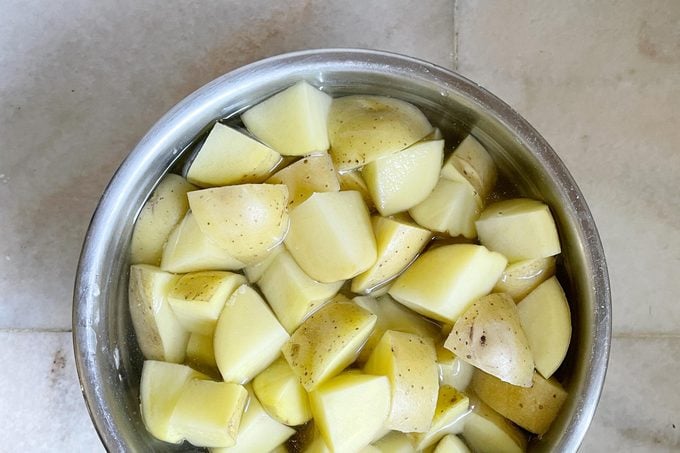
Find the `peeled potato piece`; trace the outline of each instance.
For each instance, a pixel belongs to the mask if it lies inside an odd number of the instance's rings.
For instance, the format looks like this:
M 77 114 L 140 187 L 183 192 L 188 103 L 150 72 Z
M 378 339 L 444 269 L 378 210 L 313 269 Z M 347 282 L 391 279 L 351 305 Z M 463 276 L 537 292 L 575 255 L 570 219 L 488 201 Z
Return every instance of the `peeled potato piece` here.
M 372 216 L 371 221 L 377 245 L 377 261 L 367 270 L 353 278 L 351 289 L 354 293 L 367 293 L 396 276 L 410 264 L 430 240 L 432 236 L 431 232 L 398 218 L 389 218 L 378 216 Z
M 371 445 L 381 453 L 415 453 L 415 449 L 413 443 L 407 435 L 403 433 L 395 431 L 389 432 Z
M 439 371 L 440 385 L 448 385 L 461 392 L 466 390 L 469 384 L 475 369 L 472 365 L 462 360 L 450 351 L 441 345 L 437 345 L 436 349 L 437 355 L 437 363 Z
M 541 284 L 517 305 L 518 312 L 523 329 L 526 334 L 533 356 L 536 369 L 545 378 L 549 378 L 561 365 L 568 351 L 572 331 L 570 309 L 564 292 L 556 277 L 552 277 Z
M 502 255 L 492 252 L 481 246 L 469 244 L 454 244 L 431 249 L 423 254 L 402 274 L 395 280 L 388 293 L 396 300 L 417 312 L 434 319 L 446 322 L 453 322 L 479 297 L 489 293 L 505 267 L 506 261 Z
M 399 152 L 375 160 L 365 165 L 361 171 L 375 205 L 381 215 L 386 216 L 405 211 L 420 203 L 430 194 L 437 182 L 442 164 L 444 144 L 443 140 L 419 142 Z
M 451 434 L 445 436 L 440 440 L 435 449 L 433 453 L 470 453 L 469 448 L 465 444 L 458 436 Z
M 412 434 L 417 451 L 423 450 L 435 444 L 444 436 L 448 434 L 456 434 L 461 433 L 465 422 L 464 418 L 469 411 L 469 398 L 454 388 L 446 385 L 439 386 L 437 402 L 430 429 L 424 433 L 416 433 Z
M 285 184 L 289 190 L 289 197 L 288 208 L 292 209 L 307 199 L 315 192 L 336 192 L 340 190 L 340 186 L 336 172 L 333 166 L 332 160 L 328 154 L 309 156 L 303 158 L 279 171 L 270 177 L 266 182 L 270 184 Z
M 332 100 L 330 96 L 315 88 L 305 81 L 301 81 L 269 98 L 246 111 L 241 118 L 248 130 L 259 139 L 283 155 L 288 156 L 299 156 L 322 152 L 326 152 L 329 147 L 327 121 Z
M 534 362 L 527 338 L 522 328 L 516 305 L 509 296 L 501 293 L 481 297 L 458 319 L 444 345 L 461 359 L 499 378 L 516 386 L 531 387 L 534 367 Z
M 288 216 L 286 208 L 288 197 L 288 188 L 284 185 L 256 184 L 246 184 L 193 191 L 188 196 L 192 212 L 201 230 L 220 247 L 236 259 L 250 265 L 264 259 L 270 250 L 283 240 L 288 228 Z
M 561 250 L 557 231 L 554 220 L 547 205 L 539 201 L 525 198 L 518 198 L 495 203 L 487 207 L 476 222 L 476 226 L 480 242 L 491 250 L 501 253 L 511 262 L 537 258 L 542 258 L 559 254 Z
M 177 430 L 171 422 L 172 415 L 183 388 L 191 379 L 203 379 L 207 377 L 187 366 L 178 364 L 152 360 L 145 360 L 143 365 L 140 386 L 141 417 L 146 428 L 155 438 L 171 443 L 181 443 L 184 439 L 183 434 Z
M 153 266 L 139 264 L 131 266 L 128 289 L 128 297 L 130 313 L 138 344 L 145 358 L 149 359 L 180 363 L 184 360 L 189 334 L 179 322 L 168 301 L 168 293 L 180 277 L 163 271 Z
M 283 355 L 306 390 L 311 391 L 325 381 L 339 373 L 356 359 L 359 349 L 367 339 L 376 323 L 376 316 L 343 296 L 338 295 L 330 302 L 306 319 L 292 335 L 289 340 L 282 348 Z
M 470 182 L 482 199 L 486 198 L 490 194 L 494 187 L 496 182 L 497 176 L 496 168 L 493 160 L 486 150 L 472 135 L 468 135 L 457 147 L 445 165 L 442 174 L 446 174 L 452 177 L 453 170 L 452 167 L 464 176 Z
M 212 335 L 218 318 L 226 301 L 237 288 L 247 282 L 242 275 L 224 271 L 204 271 L 182 275 L 174 285 L 168 296 L 169 303 L 178 320 L 186 330 L 204 335 Z
M 268 147 L 239 131 L 218 122 L 214 125 L 190 166 L 187 175 L 187 181 L 202 187 L 220 186 L 253 182 L 261 182 L 281 159 L 280 154 Z
M 183 273 L 210 270 L 238 270 L 246 266 L 234 258 L 210 239 L 206 234 L 202 232 L 192 213 L 189 211 L 184 218 L 175 228 L 170 235 L 164 249 L 160 266 L 165 271 L 176 273 Z
M 194 185 L 190 184 L 180 176 L 173 174 L 167 174 L 160 182 L 143 207 L 135 223 L 131 243 L 131 264 L 144 264 L 159 265 L 163 251 L 163 247 L 171 232 L 184 216 L 188 208 L 187 193 L 197 189 Z
M 502 416 L 481 401 L 476 396 L 469 401 L 473 411 L 466 418 L 463 433 L 463 437 L 473 451 L 496 453 L 522 453 L 526 451 L 527 441 L 525 434 L 518 428 Z
M 525 260 L 509 264 L 503 272 L 493 290 L 495 292 L 503 292 L 507 294 L 517 302 L 521 301 L 525 297 L 540 284 L 554 275 L 555 271 L 555 257 L 550 257 Z
M 335 282 L 351 278 L 371 267 L 377 258 L 376 244 L 367 209 L 359 193 L 352 191 L 314 193 L 311 197 L 290 212 L 290 228 L 285 239 L 285 245 L 302 269 L 312 278 L 321 282 Z
M 386 377 L 351 373 L 338 376 L 326 382 L 310 393 L 310 402 L 315 422 L 325 442 L 332 451 L 339 452 L 353 452 L 369 445 L 376 435 L 381 429 L 388 415 L 390 407 L 390 384 Z
M 257 263 L 246 266 L 243 270 L 250 284 L 251 283 L 257 283 L 269 266 L 279 254 L 285 250 L 285 246 L 281 243 L 270 250 L 265 258 Z
M 271 416 L 283 424 L 291 426 L 301 425 L 310 420 L 312 416 L 307 393 L 300 383 L 297 377 L 284 358 L 280 357 L 253 380 L 253 389 L 262 405 Z
M 214 336 L 214 346 L 215 358 L 220 372 L 224 380 L 228 382 L 243 383 L 247 382 L 271 364 L 280 353 L 281 348 L 289 337 L 286 331 L 279 323 L 263 299 L 251 288 L 247 285 L 242 285 L 235 291 L 226 303 L 217 323 Z
M 382 96 L 355 95 L 333 99 L 328 119 L 328 130 L 331 148 L 330 153 L 337 168 L 340 172 L 360 167 L 375 160 L 406 148 L 432 132 L 432 125 L 418 108 L 404 101 Z

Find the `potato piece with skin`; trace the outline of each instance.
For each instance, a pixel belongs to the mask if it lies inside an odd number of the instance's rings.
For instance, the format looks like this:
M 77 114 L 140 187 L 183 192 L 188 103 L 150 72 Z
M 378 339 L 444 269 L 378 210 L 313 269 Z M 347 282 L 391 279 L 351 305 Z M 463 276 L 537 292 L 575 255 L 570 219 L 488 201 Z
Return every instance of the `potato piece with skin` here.
M 420 110 L 413 105 L 401 100 L 381 96 L 355 95 L 333 99 L 328 119 L 328 130 L 331 148 L 330 152 L 337 169 L 342 172 L 363 166 L 381 157 L 386 156 L 406 148 L 432 132 L 432 126 Z
M 456 322 L 451 333 L 443 345 L 461 359 L 505 381 L 517 386 L 528 387 L 532 385 L 534 362 L 527 338 L 522 328 L 517 308 L 510 297 L 502 293 L 488 295 L 477 300 Z
M 426 338 L 430 338 L 434 341 L 438 341 L 441 337 L 438 331 L 437 325 L 393 300 L 389 295 L 384 295 L 379 297 L 363 296 L 355 297 L 353 300 L 356 304 L 376 315 L 377 319 L 375 326 L 371 334 L 362 348 L 357 361 L 360 364 L 365 363 L 385 332 L 390 330 L 414 334 Z
M 332 98 L 305 81 L 301 81 L 254 106 L 241 115 L 242 120 L 248 130 L 259 139 L 283 155 L 288 156 L 299 156 L 328 151 L 329 145 L 327 122 Z
M 144 205 L 136 221 L 132 235 L 130 250 L 132 264 L 150 264 L 156 266 L 160 264 L 164 245 L 173 229 L 182 219 L 188 210 L 187 193 L 198 189 L 179 175 L 167 174 L 160 182 Z
M 224 271 L 203 271 L 185 274 L 179 278 L 169 293 L 168 300 L 179 322 L 186 330 L 204 335 L 212 335 L 218 318 L 227 300 L 236 289 L 247 281 L 242 275 Z
M 392 431 L 373 443 L 372 446 L 382 453 L 415 453 L 415 449 L 411 440 L 406 434 L 396 431 Z
M 267 452 L 271 451 L 282 444 L 295 433 L 295 430 L 279 422 L 270 416 L 264 408 L 250 387 L 246 387 L 249 395 L 249 402 L 241 420 L 235 444 L 233 446 L 224 448 L 209 448 L 210 453 L 240 453 Z
M 340 375 L 329 380 L 310 393 L 310 402 L 315 422 L 326 444 L 332 451 L 341 452 L 356 452 L 369 445 L 377 433 L 381 430 L 390 410 L 390 385 L 388 379 L 384 376 L 374 376 L 354 373 Z
M 480 399 L 500 414 L 530 432 L 541 435 L 547 432 L 567 397 L 567 393 L 555 378 L 545 380 L 539 373 L 534 373 L 532 387 L 526 388 L 511 385 L 477 369 L 471 383 L 471 387 Z
M 248 393 L 244 387 L 237 384 L 205 380 L 193 379 L 183 387 L 171 418 L 172 425 L 184 439 L 197 446 L 214 447 L 228 447 L 234 445 L 239 428 L 241 419 L 248 400 Z
M 356 191 L 360 193 L 369 210 L 375 210 L 375 206 L 372 199 L 367 186 L 361 174 L 361 170 L 355 170 L 342 173 L 338 173 L 338 178 L 341 190 L 344 191 Z
M 245 184 L 201 190 L 190 192 L 188 196 L 192 212 L 200 228 L 209 238 L 235 258 L 246 264 L 252 264 L 265 258 L 269 251 L 282 241 L 288 228 L 288 215 L 286 207 L 288 199 L 288 188 L 284 185 L 256 184 Z
M 502 255 L 489 251 L 483 246 L 468 244 L 454 244 L 431 249 L 419 256 L 411 266 L 395 280 L 390 289 L 389 293 L 394 299 L 421 314 L 443 322 L 453 322 L 479 297 L 489 293 L 501 274 L 506 265 L 506 260 Z
M 387 330 L 371 354 L 363 369 L 368 374 L 388 376 L 391 386 L 391 403 L 389 416 L 385 423 L 385 427 L 389 429 L 404 432 L 425 432 L 430 428 L 436 404 L 439 385 L 434 344 L 431 338 L 424 338 L 412 334 Z
M 214 336 L 214 346 L 215 358 L 220 372 L 225 382 L 245 383 L 251 379 L 267 367 L 279 356 L 281 347 L 288 341 L 289 336 L 270 310 L 265 301 L 251 288 L 247 285 L 242 285 L 235 291 L 226 303 L 218 320 Z
M 406 211 L 424 200 L 430 193 L 437 183 L 440 170 L 442 165 L 444 144 L 443 140 L 418 142 L 403 150 L 377 159 L 365 165 L 362 170 L 362 175 L 366 183 L 377 210 L 384 216 Z
M 468 183 L 453 181 L 444 178 L 440 178 L 431 193 L 421 202 L 410 209 L 409 213 L 418 224 L 434 231 L 445 232 L 453 236 L 463 235 L 467 238 L 476 238 L 475 222 L 481 214 L 482 201 Z
M 203 187 L 221 186 L 254 182 L 261 182 L 277 164 L 281 159 L 280 154 L 236 129 L 216 122 L 196 155 L 187 172 L 187 180 L 194 184 Z
M 183 441 L 183 435 L 175 429 L 171 421 L 171 417 L 184 386 L 193 379 L 203 379 L 208 377 L 187 366 L 178 364 L 152 360 L 145 360 L 142 369 L 140 388 L 141 417 L 147 430 L 155 437 L 168 443 L 179 443 Z
M 307 392 L 301 384 L 284 358 L 280 357 L 254 379 L 252 385 L 254 391 L 265 410 L 276 420 L 286 425 L 292 426 L 301 425 L 310 420 L 312 416 Z
M 411 263 L 432 238 L 432 233 L 428 230 L 419 227 L 398 217 L 392 218 L 373 216 L 371 222 L 377 245 L 377 258 L 375 262 L 369 269 L 355 277 L 352 281 L 351 290 L 355 293 L 369 293 L 375 288 L 393 279 Z
M 436 349 L 437 355 L 437 362 L 439 373 L 440 385 L 449 385 L 462 392 L 466 390 L 469 384 L 475 369 L 472 365 L 462 360 L 442 345 L 437 345 Z
M 424 433 L 413 433 L 411 436 L 415 443 L 416 450 L 421 451 L 435 444 L 444 436 L 448 434 L 456 434 L 461 433 L 465 422 L 464 418 L 469 412 L 469 398 L 450 386 L 444 385 L 439 387 L 437 402 L 434 415 L 430 429 Z
M 540 201 L 524 198 L 518 198 L 497 202 L 487 207 L 476 222 L 476 226 L 480 242 L 491 250 L 501 253 L 511 262 L 537 258 L 542 258 L 559 254 L 561 251 L 559 239 L 555 223 L 548 206 Z
M 243 270 L 250 284 L 258 282 L 266 270 L 269 266 L 279 254 L 285 250 L 285 246 L 281 243 L 274 247 L 263 260 L 251 265 L 247 266 Z
M 303 271 L 287 250 L 280 253 L 268 267 L 258 282 L 259 287 L 280 322 L 289 333 L 294 332 L 307 316 L 319 308 L 327 301 L 337 294 L 344 282 L 321 283 L 314 280 Z
M 315 192 L 336 192 L 340 190 L 340 186 L 336 172 L 333 166 L 332 160 L 328 154 L 310 156 L 304 157 L 296 162 L 282 169 L 270 177 L 266 182 L 270 184 L 285 184 L 289 190 L 289 195 L 288 208 L 292 209 L 307 199 Z
M 330 302 L 306 319 L 292 335 L 287 343 L 282 348 L 283 355 L 306 390 L 311 391 L 325 381 L 338 374 L 355 360 L 361 347 L 369 336 L 375 325 L 377 316 L 362 308 L 342 295 L 338 295 Z
M 188 365 L 209 375 L 221 378 L 215 360 L 212 335 L 204 335 L 192 333 L 188 341 L 185 360 Z
M 497 172 L 493 160 L 484 147 L 472 135 L 468 135 L 456 148 L 453 152 L 450 164 L 466 177 L 475 188 L 482 199 L 486 198 L 494 188 L 497 178 Z
M 536 369 L 545 378 L 549 378 L 561 365 L 568 351 L 572 329 L 569 305 L 563 290 L 556 277 L 552 277 L 541 284 L 520 302 L 517 307 L 521 323 L 533 355 Z
M 555 274 L 555 257 L 551 257 L 531 259 L 516 262 L 508 265 L 494 287 L 493 292 L 502 292 L 508 294 L 515 302 L 519 302 L 538 286 L 543 282 L 551 277 Z
M 433 453 L 470 453 L 469 448 L 465 444 L 457 435 L 450 434 L 443 437 L 437 445 Z
M 131 266 L 128 289 L 128 297 L 130 313 L 138 344 L 145 358 L 170 362 L 180 363 L 184 360 L 189 334 L 179 322 L 168 301 L 168 293 L 180 277 L 164 272 L 154 266 L 139 264 Z
M 202 232 L 192 213 L 189 211 L 184 218 L 176 227 L 170 235 L 164 249 L 160 266 L 165 271 L 176 273 L 184 273 L 211 270 L 238 270 L 246 266 L 216 245 L 206 234 Z
M 316 193 L 290 212 L 290 228 L 285 239 L 285 245 L 305 273 L 317 281 L 328 283 L 349 279 L 370 268 L 377 259 L 377 248 L 367 209 L 359 193 L 351 191 Z
M 473 411 L 467 415 L 463 431 L 463 437 L 472 450 L 493 453 L 522 453 L 526 451 L 527 439 L 524 433 L 517 427 L 480 400 L 476 395 L 470 395 L 470 402 Z

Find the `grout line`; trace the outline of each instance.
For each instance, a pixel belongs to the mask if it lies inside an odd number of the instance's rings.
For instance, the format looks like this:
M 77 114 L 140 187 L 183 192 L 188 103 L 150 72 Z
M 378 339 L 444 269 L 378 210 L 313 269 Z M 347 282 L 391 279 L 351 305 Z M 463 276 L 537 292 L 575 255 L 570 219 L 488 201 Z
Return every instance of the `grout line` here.
M 72 328 L 0 328 L 0 333 L 72 333 Z
M 458 60 L 459 46 L 458 21 L 458 0 L 453 0 L 453 27 L 452 25 L 453 33 L 453 63 L 452 61 L 454 71 L 458 71 Z
M 633 332 L 623 332 L 621 333 L 614 333 L 612 336 L 613 339 L 675 339 L 680 340 L 680 333 L 657 333 L 649 332 L 647 333 L 643 332 L 639 333 Z

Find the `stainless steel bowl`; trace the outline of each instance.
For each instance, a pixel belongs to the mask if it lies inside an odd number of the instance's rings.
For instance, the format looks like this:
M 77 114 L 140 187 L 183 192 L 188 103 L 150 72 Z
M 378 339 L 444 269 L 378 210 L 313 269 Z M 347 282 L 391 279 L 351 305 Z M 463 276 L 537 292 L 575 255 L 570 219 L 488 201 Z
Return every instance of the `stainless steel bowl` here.
M 166 450 L 169 446 L 154 440 L 145 430 L 140 417 L 138 394 L 142 358 L 137 346 L 127 306 L 128 250 L 134 222 L 143 204 L 161 177 L 188 154 L 192 143 L 213 120 L 234 116 L 299 79 L 306 79 L 334 95 L 366 93 L 394 96 L 418 105 L 448 137 L 454 139 L 471 132 L 491 151 L 503 175 L 514 182 L 522 194 L 544 200 L 551 206 L 560 232 L 563 248 L 560 278 L 571 301 L 574 332 L 567 360 L 561 369 L 562 377 L 570 396 L 559 417 L 545 436 L 532 441 L 530 451 L 577 451 L 593 416 L 605 378 L 611 337 L 611 309 L 609 284 L 604 255 L 594 221 L 582 195 L 566 168 L 547 142 L 514 110 L 478 85 L 453 72 L 420 60 L 383 52 L 349 49 L 329 49 L 291 53 L 256 62 L 218 78 L 186 98 L 160 119 L 135 148 L 117 171 L 101 198 L 86 236 L 78 269 L 74 295 L 73 330 L 75 354 L 82 390 L 94 423 L 103 443 L 109 451 L 147 451 Z M 169 447 L 177 452 L 184 447 Z

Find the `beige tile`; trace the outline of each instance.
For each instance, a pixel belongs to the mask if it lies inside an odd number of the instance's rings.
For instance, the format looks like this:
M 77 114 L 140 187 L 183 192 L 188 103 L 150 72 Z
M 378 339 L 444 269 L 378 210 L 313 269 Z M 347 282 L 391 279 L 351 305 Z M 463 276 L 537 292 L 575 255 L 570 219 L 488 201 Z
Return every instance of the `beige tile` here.
M 457 8 L 458 66 L 461 73 L 482 84 L 518 110 L 545 136 L 568 166 L 582 190 L 594 214 L 605 247 L 613 290 L 614 327 L 617 332 L 680 332 L 680 304 L 676 303 L 680 287 L 678 272 L 680 261 L 680 191 L 677 184 L 680 167 L 680 55 L 680 3 L 674 0 L 577 2 L 526 0 L 484 2 L 460 0 Z
M 0 167 L 0 268 L 0 326 L 64 328 L 70 327 L 71 289 L 80 246 L 96 201 L 116 167 L 149 127 L 171 106 L 204 83 L 229 70 L 262 57 L 303 48 L 350 46 L 378 48 L 406 53 L 449 66 L 453 64 L 453 1 L 369 0 L 358 3 L 350 0 L 277 2 L 269 0 L 168 2 L 157 0 L 139 2 L 131 0 L 94 2 L 83 0 L 33 1 L 4 3 L 0 17 Z
M 676 360 L 680 353 L 680 337 L 670 338 L 641 338 L 614 338 L 611 359 L 604 392 L 594 421 L 581 449 L 583 453 L 612 452 L 640 453 L 653 452 L 676 452 L 680 450 L 680 395 L 678 391 L 678 377 L 680 373 L 680 361 Z
M 91 422 L 80 389 L 73 359 L 71 333 L 13 333 L 1 332 L 0 337 L 0 361 L 3 365 L 0 369 L 0 424 L 2 428 L 3 445 L 1 451 L 32 452 L 52 452 L 63 451 L 104 452 L 103 448 Z M 11 445 L 10 451 L 2 449 Z

